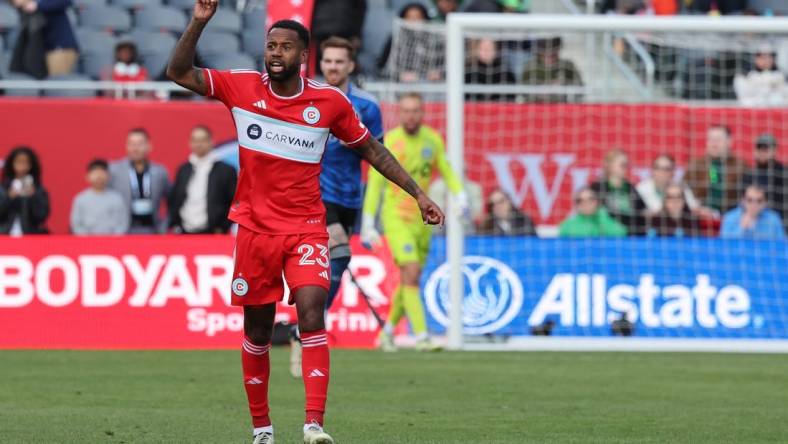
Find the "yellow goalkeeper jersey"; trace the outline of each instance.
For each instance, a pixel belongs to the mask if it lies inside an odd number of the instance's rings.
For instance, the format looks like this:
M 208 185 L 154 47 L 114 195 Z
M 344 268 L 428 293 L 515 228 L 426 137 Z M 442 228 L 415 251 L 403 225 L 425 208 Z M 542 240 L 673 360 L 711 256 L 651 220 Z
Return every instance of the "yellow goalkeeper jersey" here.
M 462 191 L 462 184 L 446 159 L 443 140 L 440 134 L 430 127 L 422 125 L 416 134 L 410 135 L 400 126 L 385 134 L 383 143 L 422 189 L 426 190 L 436 169 L 440 172 L 450 191 L 455 195 Z M 369 173 L 363 208 L 364 214 L 376 215 L 379 207 L 384 224 L 394 217 L 405 223 L 422 224 L 421 215 L 416 202 L 411 196 L 394 184 L 390 183 L 372 167 Z M 381 196 L 383 201 L 381 206 Z

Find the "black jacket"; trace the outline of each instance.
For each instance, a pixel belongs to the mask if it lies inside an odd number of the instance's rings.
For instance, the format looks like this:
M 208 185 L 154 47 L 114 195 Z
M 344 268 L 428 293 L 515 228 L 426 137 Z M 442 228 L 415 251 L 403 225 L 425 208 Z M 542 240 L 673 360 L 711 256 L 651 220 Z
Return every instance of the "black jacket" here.
M 601 179 L 592 183 L 590 187 L 597 194 L 600 204 L 604 206 L 611 216 L 627 227 L 629 235 L 641 235 L 645 234 L 646 228 L 646 221 L 644 216 L 644 212 L 647 207 L 633 185 L 626 180 L 624 184 L 624 190 L 628 195 L 629 205 L 629 211 L 625 211 L 618 207 L 613 190 L 609 184 L 605 179 Z
M 208 225 L 206 232 L 214 233 L 218 229 L 222 232 L 227 232 L 232 223 L 226 218 L 233 200 L 237 179 L 237 174 L 234 168 L 227 164 L 216 160 L 209 173 L 207 199 Z M 191 163 L 186 162 L 178 168 L 174 184 L 169 193 L 168 204 L 170 227 L 181 227 L 181 221 L 180 210 L 187 198 L 187 188 L 194 171 Z
M 24 234 L 43 234 L 49 232 L 46 228 L 45 222 L 50 212 L 50 206 L 48 194 L 44 188 L 38 185 L 33 195 L 28 197 L 23 197 L 9 198 L 7 187 L 0 187 L 0 234 L 9 234 L 13 225 L 14 221 L 17 216 L 20 218 L 21 227 Z
M 508 225 L 503 224 L 502 221 L 496 218 L 490 213 L 488 213 L 481 225 L 479 230 L 480 234 L 500 236 L 535 236 L 536 232 L 534 224 L 530 217 L 519 211 L 515 211 Z
M 21 21 L 21 25 L 19 29 L 19 34 L 14 48 L 10 64 L 10 71 L 13 72 L 25 73 L 37 79 L 42 79 L 48 76 L 48 72 L 45 60 L 45 30 L 47 22 L 46 16 L 42 12 L 37 12 L 32 14 L 25 13 L 20 15 Z
M 367 6 L 366 0 L 319 0 L 314 3 L 311 31 L 314 41 L 318 44 L 323 40 L 331 36 L 337 36 L 349 39 L 356 37 L 361 37 Z

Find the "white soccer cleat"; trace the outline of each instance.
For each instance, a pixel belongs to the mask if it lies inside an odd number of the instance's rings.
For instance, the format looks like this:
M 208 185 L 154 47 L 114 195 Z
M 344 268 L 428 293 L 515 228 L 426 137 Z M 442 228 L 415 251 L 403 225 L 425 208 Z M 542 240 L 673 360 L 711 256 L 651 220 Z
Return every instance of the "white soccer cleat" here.
M 297 378 L 301 378 L 302 374 L 302 346 L 299 340 L 294 338 L 289 342 L 291 342 L 290 365 L 290 373 L 292 377 Z
M 274 444 L 274 438 L 273 433 L 266 432 L 262 432 L 254 436 L 253 444 Z
M 378 337 L 379 341 L 379 347 L 382 351 L 387 352 L 393 352 L 397 351 L 396 345 L 394 344 L 394 340 L 393 335 L 388 334 L 382 329 Z
M 334 444 L 333 438 L 325 432 L 323 430 L 321 426 L 316 423 L 312 423 L 304 427 L 304 444 Z
M 433 342 L 428 338 L 426 338 L 417 341 L 414 348 L 418 351 L 425 352 L 433 352 L 442 350 L 442 346 Z

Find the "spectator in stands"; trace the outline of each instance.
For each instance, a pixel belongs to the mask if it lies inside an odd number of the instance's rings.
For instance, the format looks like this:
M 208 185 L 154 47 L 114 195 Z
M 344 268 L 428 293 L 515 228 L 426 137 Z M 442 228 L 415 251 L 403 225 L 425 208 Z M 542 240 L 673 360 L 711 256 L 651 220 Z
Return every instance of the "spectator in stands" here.
M 471 0 L 462 7 L 461 12 L 500 13 L 523 13 L 529 11 L 533 0 Z
M 495 189 L 489 196 L 487 200 L 486 213 L 485 217 L 479 228 L 480 234 L 503 236 L 536 236 L 536 231 L 533 221 L 516 206 L 510 196 L 501 189 Z
M 350 41 L 354 47 L 356 54 L 362 46 L 361 38 L 367 6 L 366 0 L 321 0 L 314 2 L 314 8 L 312 18 L 311 33 L 316 51 L 316 60 L 321 60 L 322 54 L 321 45 L 323 41 L 332 36 L 342 37 Z M 320 73 L 320 67 L 318 62 L 315 69 Z
M 23 72 L 40 79 L 49 76 L 68 74 L 72 72 L 78 59 L 77 42 L 66 11 L 72 4 L 71 0 L 12 0 L 13 4 L 21 11 L 21 26 L 11 64 L 11 71 Z
M 630 15 L 642 13 L 646 11 L 648 5 L 646 0 L 604 0 L 601 5 L 601 11 L 604 13 L 612 13 Z
M 645 234 L 645 224 L 644 213 L 646 206 L 634 187 L 627 178 L 629 166 L 628 156 L 620 149 L 615 149 L 607 152 L 604 159 L 603 174 L 600 179 L 592 183 L 590 187 L 596 194 L 608 212 L 612 216 L 625 226 L 630 234 Z
M 598 197 L 594 190 L 589 187 L 583 187 L 575 193 L 574 199 L 575 207 L 575 214 L 570 216 L 561 223 L 559 227 L 559 235 L 562 237 L 621 237 L 626 236 L 627 231 L 626 227 L 610 216 L 607 212 L 605 208 L 600 206 Z
M 747 4 L 748 0 L 684 0 L 685 10 L 690 13 L 706 13 L 712 15 L 718 15 L 739 14 L 743 12 L 747 9 Z
M 745 166 L 743 162 L 731 153 L 732 133 L 727 126 L 717 124 L 712 126 L 707 130 L 706 153 L 703 157 L 693 159 L 688 163 L 685 179 L 702 206 L 698 211 L 701 217 L 707 219 L 718 219 L 719 215 L 736 206 L 740 192 Z
M 460 0 L 434 0 L 435 8 L 436 6 L 437 14 L 433 17 L 433 21 L 440 22 L 445 22 L 447 15 L 454 12 L 458 12 L 460 5 L 463 2 Z
M 504 68 L 502 61 L 498 54 L 499 53 L 497 43 L 490 39 L 480 39 L 472 42 L 471 58 L 470 63 L 466 65 L 465 74 L 465 83 L 472 84 L 494 85 L 507 84 L 511 85 L 516 83 L 515 77 L 513 73 Z M 470 94 L 465 96 L 468 100 L 481 101 L 499 101 L 502 95 L 496 94 Z M 513 95 L 506 95 L 505 97 L 511 100 L 515 99 Z
M 470 213 L 463 216 L 464 228 L 465 233 L 474 233 L 476 228 L 475 224 L 481 218 L 483 210 L 483 192 L 481 186 L 464 175 L 463 180 L 463 190 L 467 199 L 467 206 Z M 428 191 L 428 196 L 442 208 L 447 208 L 447 202 L 450 197 L 450 193 L 442 176 L 440 176 L 430 184 Z M 439 234 L 445 234 L 445 227 L 435 226 L 433 232 Z
M 409 3 L 401 8 L 399 15 L 400 19 L 408 22 L 417 23 L 426 23 L 429 19 L 429 14 L 425 6 L 420 3 Z M 379 72 L 384 72 L 389 62 L 389 59 L 392 47 L 392 38 L 389 37 L 377 62 L 377 67 Z M 419 76 L 414 72 L 411 77 L 417 78 Z
M 768 208 L 765 190 L 757 185 L 749 185 L 746 189 L 740 206 L 736 207 L 725 214 L 723 218 L 720 235 L 724 238 L 760 239 L 785 239 L 785 233 L 782 221 L 776 212 Z
M 108 67 L 106 75 L 102 76 L 104 79 L 119 82 L 136 82 L 148 80 L 148 73 L 144 66 L 140 64 L 136 45 L 130 41 L 121 41 L 115 45 L 115 61 L 111 68 Z
M 788 87 L 785 76 L 778 68 L 776 62 L 776 52 L 771 46 L 760 47 L 754 56 L 753 69 L 745 75 L 739 73 L 734 79 L 734 89 L 738 100 L 743 106 L 760 107 L 776 107 L 788 105 Z
M 582 86 L 583 82 L 579 72 L 572 61 L 560 58 L 560 52 L 562 45 L 562 40 L 559 36 L 554 38 L 538 40 L 536 44 L 536 54 L 525 66 L 522 76 L 522 82 L 529 85 L 556 86 Z M 548 94 L 528 97 L 528 101 L 545 102 L 564 102 L 575 96 L 568 94 Z
M 754 167 L 745 173 L 744 185 L 756 184 L 766 191 L 768 206 L 777 212 L 785 222 L 788 215 L 788 170 L 776 159 L 777 141 L 773 134 L 765 133 L 756 138 L 754 157 Z
M 391 79 L 401 82 L 436 81 L 443 79 L 444 73 L 445 44 L 443 34 L 432 30 L 426 26 L 427 12 L 425 6 L 418 4 L 409 4 L 401 9 L 400 17 L 407 23 L 399 31 L 398 45 L 393 47 L 390 40 L 385 49 L 382 59 L 387 61 L 385 76 Z
M 637 184 L 636 190 L 643 201 L 646 207 L 648 213 L 653 215 L 657 214 L 662 210 L 663 204 L 668 186 L 674 184 L 675 170 L 675 161 L 672 156 L 665 154 L 661 154 L 652 162 L 651 174 L 649 178 L 643 180 Z M 684 191 L 684 200 L 689 209 L 693 211 L 700 207 L 699 203 L 688 186 L 680 184 Z
M 128 132 L 126 143 L 127 158 L 114 161 L 110 166 L 110 187 L 118 191 L 124 199 L 126 207 L 130 209 L 131 223 L 129 229 L 129 234 L 149 234 L 165 232 L 166 222 L 159 218 L 161 204 L 167 197 L 169 186 L 168 173 L 164 167 L 149 160 L 149 156 L 152 148 L 148 132 L 142 128 L 134 128 Z
M 41 182 L 41 168 L 39 160 L 36 154 L 31 148 L 24 146 L 13 148 L 4 161 L 0 186 L 0 234 L 9 234 L 13 236 L 19 236 L 25 234 L 43 234 L 48 232 L 45 222 L 50 212 L 50 204 L 48 194 Z
M 650 8 L 652 12 L 656 15 L 674 15 L 678 14 L 681 9 L 681 0 L 651 0 Z
M 187 161 L 179 167 L 168 201 L 169 223 L 176 232 L 190 234 L 219 234 L 228 232 L 231 224 L 227 217 L 235 191 L 237 176 L 234 168 L 216 159 L 212 152 L 214 146 L 210 129 L 201 125 L 192 128 L 189 142 L 192 153 Z
M 660 209 L 657 213 L 649 215 L 648 219 L 648 227 L 647 234 L 650 236 L 666 236 L 675 237 L 698 236 L 701 232 L 699 221 L 691 212 L 686 202 L 686 188 L 679 184 L 675 183 L 669 183 L 664 190 L 664 205 L 660 205 Z
M 129 212 L 121 195 L 117 191 L 108 188 L 109 176 L 109 165 L 105 159 L 95 159 L 88 164 L 86 179 L 90 186 L 75 197 L 72 205 L 70 218 L 71 232 L 78 235 L 96 235 L 123 234 L 128 231 L 130 221 Z

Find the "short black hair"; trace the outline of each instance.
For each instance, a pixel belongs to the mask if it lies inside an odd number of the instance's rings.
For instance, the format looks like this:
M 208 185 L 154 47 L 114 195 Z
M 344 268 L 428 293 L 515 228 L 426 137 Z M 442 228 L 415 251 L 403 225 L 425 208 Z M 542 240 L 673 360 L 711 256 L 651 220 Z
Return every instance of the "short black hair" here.
M 128 131 L 128 135 L 134 134 L 135 133 L 140 134 L 144 136 L 146 140 L 150 140 L 150 136 L 148 132 L 145 128 L 140 127 L 137 127 L 133 128 Z
M 276 22 L 269 28 L 268 33 L 275 28 L 292 30 L 298 34 L 299 39 L 302 43 L 304 48 L 308 48 L 310 41 L 310 34 L 307 28 L 302 24 L 298 22 L 293 20 L 286 19 L 284 20 L 280 20 Z
M 411 9 L 418 9 L 423 16 L 425 20 L 429 20 L 430 15 L 426 7 L 421 3 L 416 2 L 412 2 L 405 5 L 401 8 L 399 13 L 399 17 L 404 19 L 407 12 Z
M 108 171 L 109 167 L 108 162 L 104 159 L 97 158 L 92 160 L 88 163 L 87 169 L 88 173 L 94 169 L 102 169 L 106 171 Z
M 35 151 L 30 146 L 17 146 L 11 150 L 5 159 L 2 168 L 2 176 L 0 179 L 4 188 L 8 188 L 15 175 L 13 164 L 16 158 L 21 155 L 26 155 L 30 160 L 31 166 L 29 174 L 32 176 L 36 185 L 40 185 L 42 171 L 39 159 Z

